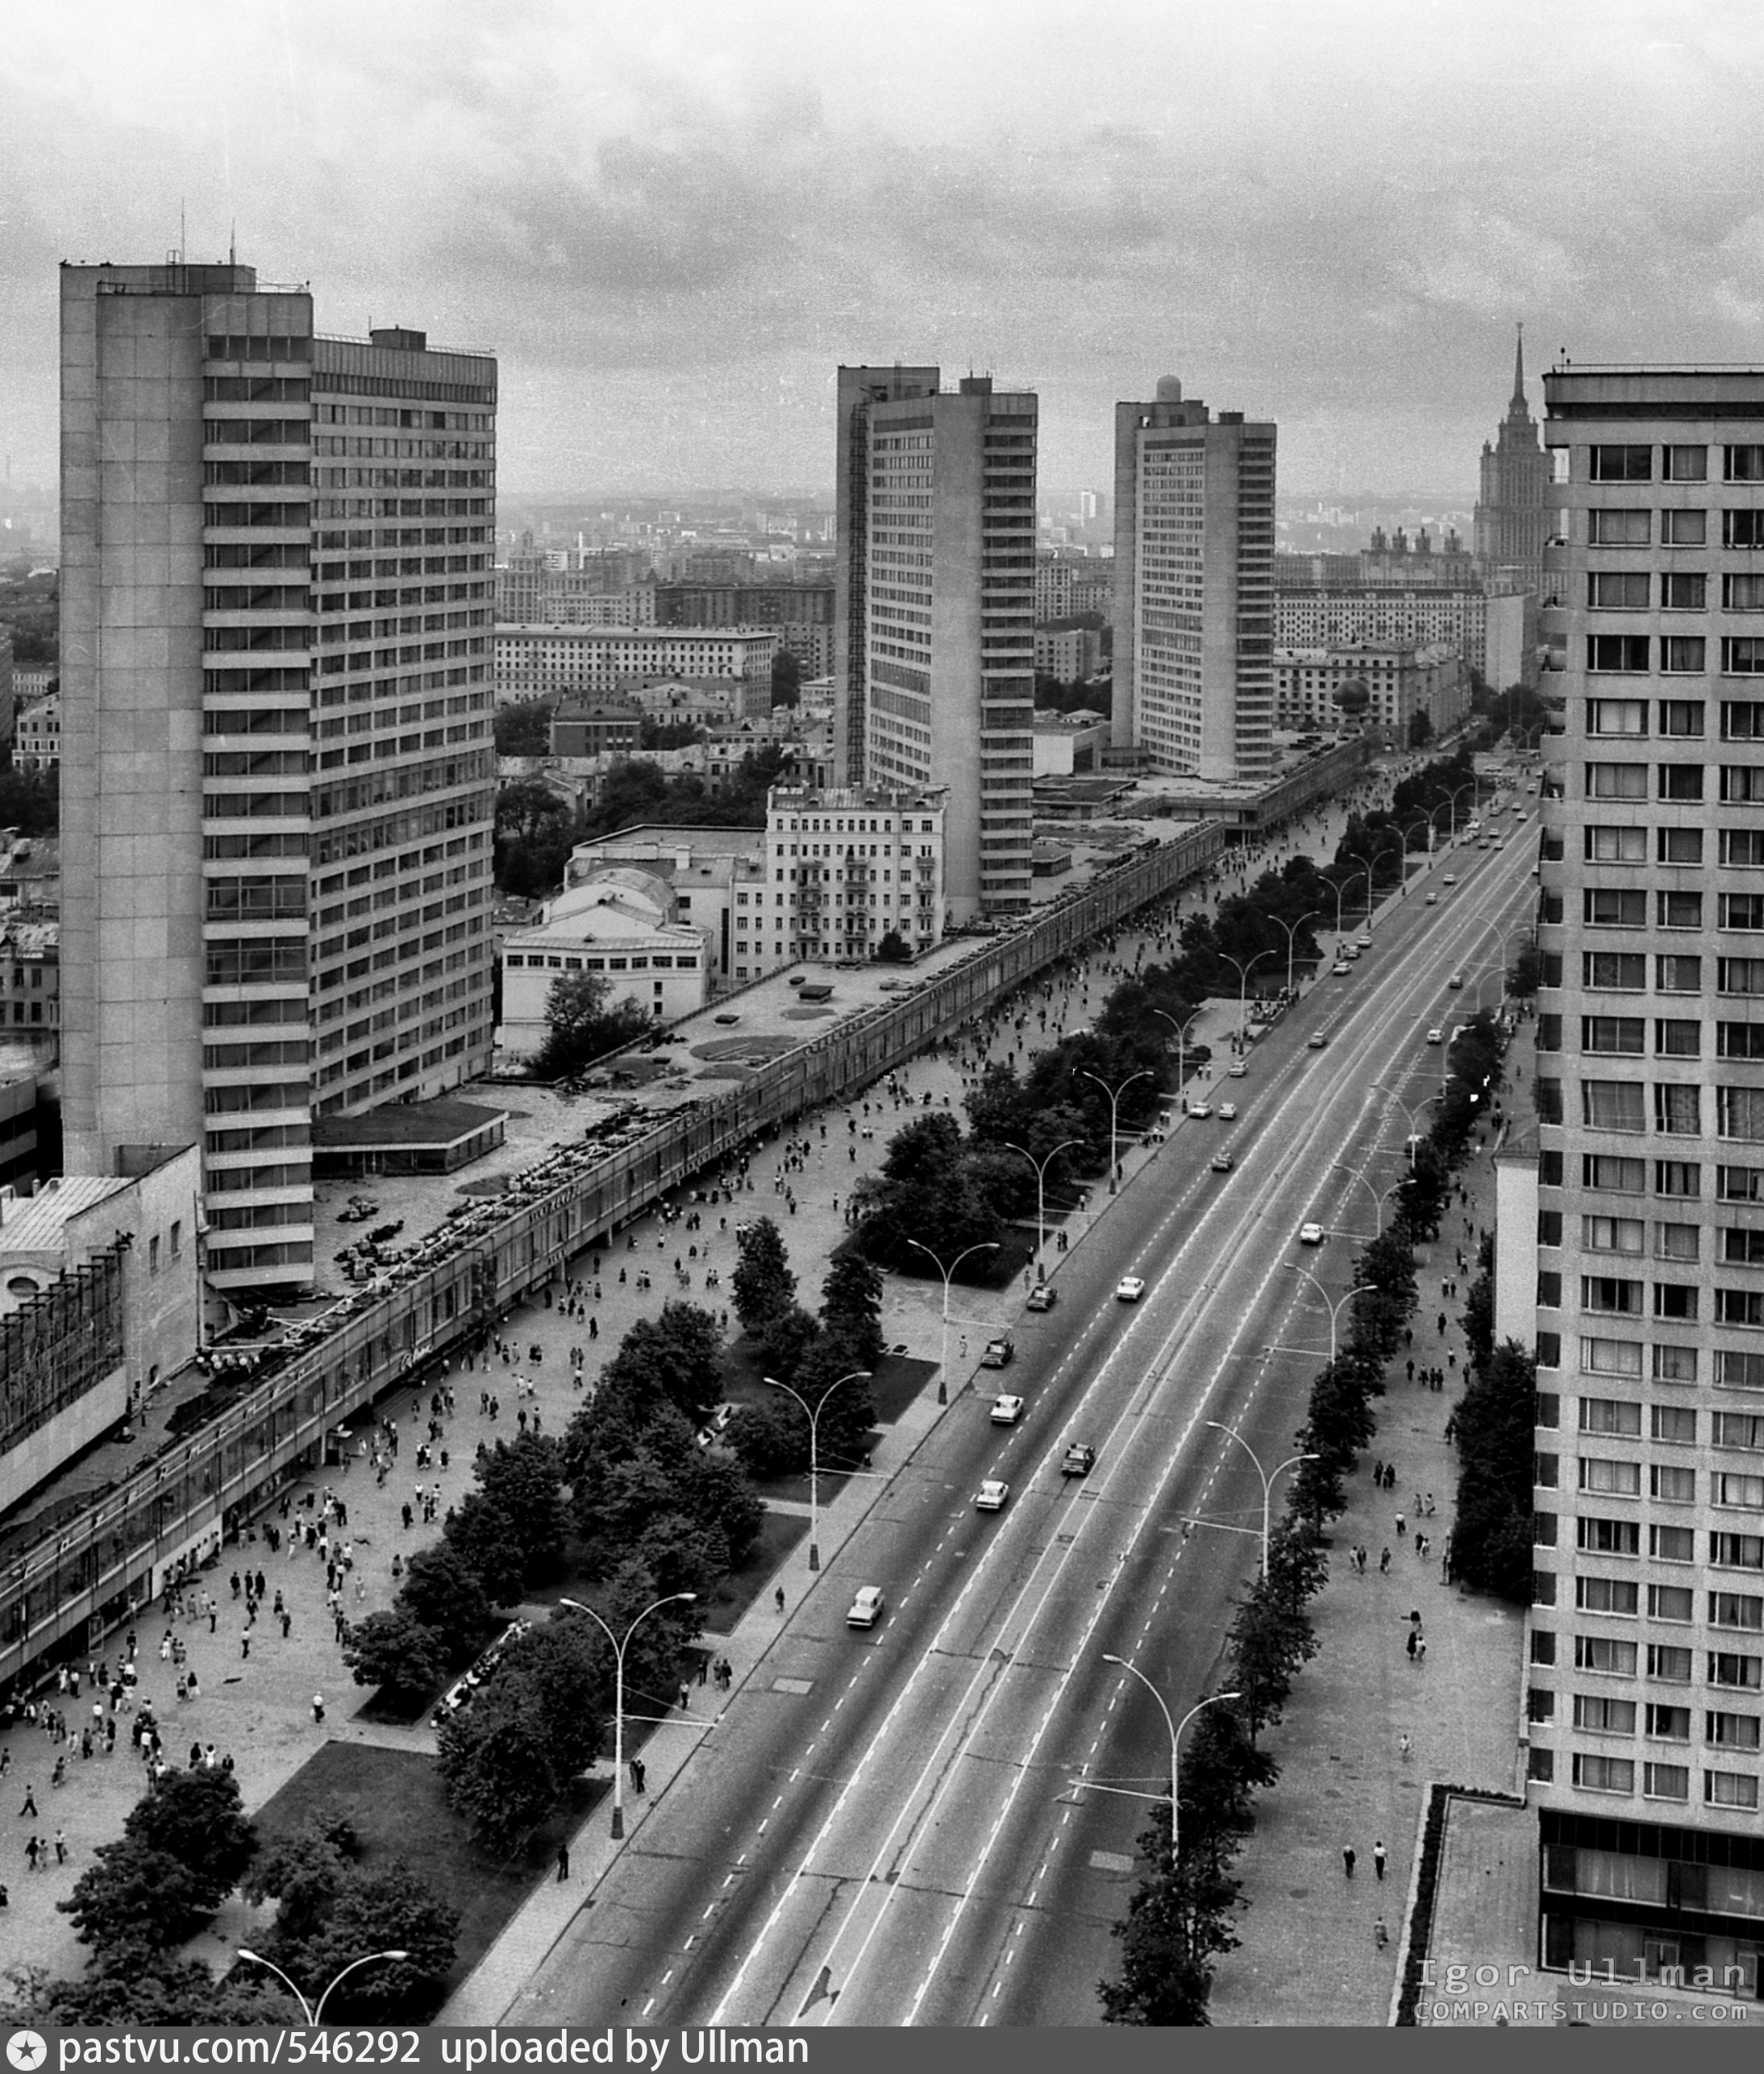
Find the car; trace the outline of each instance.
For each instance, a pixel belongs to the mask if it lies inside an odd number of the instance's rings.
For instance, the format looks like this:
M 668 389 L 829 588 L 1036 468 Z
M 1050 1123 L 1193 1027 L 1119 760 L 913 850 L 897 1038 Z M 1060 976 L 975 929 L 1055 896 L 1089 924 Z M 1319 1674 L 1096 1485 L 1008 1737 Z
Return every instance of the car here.
M 1458 883 L 1456 875 L 1447 874 L 1444 875 L 1442 883 L 1448 887 L 1454 887 Z
M 991 1423 L 1004 1425 L 1013 1425 L 1020 1419 L 1025 1405 L 1022 1396 L 1009 1394 L 1001 1394 L 995 1398 L 990 1413 Z
M 1042 1312 L 1052 1310 L 1057 1299 L 1057 1293 L 1052 1286 L 1044 1282 L 1037 1282 L 1030 1290 L 1026 1299 L 1026 1308 L 1032 1311 Z
M 1115 1294 L 1118 1302 L 1135 1303 L 1140 1299 L 1145 1291 L 1146 1283 L 1142 1278 L 1129 1274 L 1117 1281 Z
M 1087 1476 L 1096 1460 L 1095 1447 L 1082 1444 L 1074 1444 L 1067 1447 L 1062 1461 L 1061 1473 L 1063 1477 Z
M 1431 1046 L 1437 1046 L 1443 1043 L 1443 1029 L 1437 1025 L 1428 1029 L 1426 1034 L 1426 1043 Z
M 1222 1150 L 1213 1157 L 1209 1165 L 1213 1171 L 1223 1173 L 1231 1171 L 1234 1163 L 1233 1153 Z
M 1460 990 L 1465 985 L 1465 976 L 1463 971 L 1460 969 L 1454 970 L 1449 976 L 1447 982 L 1448 987 L 1453 990 Z
M 1313 1221 L 1308 1221 L 1301 1225 L 1298 1234 L 1299 1242 L 1305 1246 L 1316 1246 L 1323 1244 L 1325 1234 L 1321 1224 Z
M 1001 1369 L 1009 1365 L 1014 1355 L 1014 1345 L 1009 1335 L 997 1335 L 988 1340 L 981 1357 L 980 1366 L 990 1369 Z
M 1437 904 L 1439 896 L 1435 892 L 1430 892 L 1426 894 L 1425 904 L 1429 907 Z
M 873 1627 L 882 1615 L 886 1602 L 882 1588 L 876 1586 L 866 1586 L 858 1590 L 848 1611 L 847 1622 L 848 1627 L 867 1629 Z
M 1229 1121 L 1236 1120 L 1238 1113 L 1236 1104 L 1229 1101 L 1220 1104 L 1217 1112 L 1221 1120 Z
M 1199 1120 L 1208 1120 L 1213 1116 L 1213 1111 L 1211 1104 L 1204 1100 L 1190 1103 L 1188 1113 L 1191 1117 Z
M 1227 1070 L 1227 1077 L 1236 1078 L 1247 1077 L 1249 1069 L 1246 1063 L 1241 1060 L 1233 1062 Z
M 1010 1487 L 1009 1483 L 1001 1479 L 988 1478 L 983 1482 L 974 1499 L 975 1509 L 984 1511 L 998 1511 L 1003 1509 L 1009 1497 Z
M 1371 950 L 1373 946 L 1373 939 L 1369 933 L 1362 933 L 1356 940 L 1357 947 L 1363 951 Z
M 1501 839 L 1496 839 L 1491 846 L 1495 852 L 1500 852 L 1504 851 L 1505 846 L 1504 841 Z
M 1348 976 L 1350 972 L 1350 966 L 1345 958 L 1338 958 L 1331 966 L 1332 976 Z
M 1317 1032 L 1313 1033 L 1307 1041 L 1307 1049 L 1320 1050 L 1326 1047 L 1329 1041 L 1326 1033 Z

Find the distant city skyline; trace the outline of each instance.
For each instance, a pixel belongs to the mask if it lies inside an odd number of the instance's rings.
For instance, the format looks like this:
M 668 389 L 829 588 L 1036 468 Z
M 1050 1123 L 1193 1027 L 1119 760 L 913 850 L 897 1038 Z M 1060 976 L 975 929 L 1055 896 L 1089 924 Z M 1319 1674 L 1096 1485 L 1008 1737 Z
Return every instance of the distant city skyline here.
M 620 15 L 530 1 L 488 12 L 443 0 L 215 11 L 163 0 L 25 12 L 9 23 L 0 166 L 0 441 L 19 482 L 56 480 L 56 263 L 250 252 L 266 278 L 322 282 L 336 330 L 425 322 L 437 341 L 493 346 L 502 368 L 501 488 L 515 498 L 579 482 L 819 486 L 825 479 L 838 364 L 930 361 L 1041 397 L 1043 480 L 1083 487 L 1107 480 L 1112 407 L 1168 375 L 1279 424 L 1284 487 L 1338 497 L 1351 484 L 1469 482 L 1505 392 L 1513 322 L 1524 319 L 1540 374 L 1555 358 L 1747 360 L 1764 306 L 1764 255 L 1748 166 L 1764 16 L 1731 7 L 1665 10 L 1565 0 L 1549 13 L 1550 43 L 1576 48 L 1580 90 L 1552 101 L 1536 8 L 1499 0 L 1422 10 L 1385 0 L 1271 0 L 1251 14 L 1191 0 L 1112 0 L 1081 19 L 1041 0 L 946 8 L 905 0 L 883 23 L 800 0 Z

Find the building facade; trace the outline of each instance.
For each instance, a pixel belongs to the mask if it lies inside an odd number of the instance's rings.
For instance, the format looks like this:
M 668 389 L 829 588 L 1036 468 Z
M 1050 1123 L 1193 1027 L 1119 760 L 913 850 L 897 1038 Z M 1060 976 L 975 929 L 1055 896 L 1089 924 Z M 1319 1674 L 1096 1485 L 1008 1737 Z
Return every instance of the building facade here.
M 1474 517 L 1474 547 L 1493 590 L 1538 592 L 1542 578 L 1549 463 L 1525 397 L 1522 335 L 1516 343 L 1513 392 L 1494 443 L 1485 443 L 1481 453 L 1479 493 Z
M 702 629 L 510 624 L 495 629 L 495 688 L 498 704 L 531 698 L 614 692 L 626 681 L 682 677 L 734 680 L 747 686 L 746 704 L 761 714 L 769 710 L 772 664 L 779 637 L 772 630 L 747 628 Z
M 59 767 L 60 752 L 60 696 L 54 692 L 19 710 L 15 717 L 13 760 L 16 768 L 52 770 Z
M 260 285 L 248 265 L 62 268 L 62 832 L 81 863 L 63 898 L 63 1029 L 68 1170 L 106 1174 L 131 1145 L 190 1142 L 203 1146 L 209 1279 L 221 1290 L 303 1284 L 312 1278 L 311 1119 L 435 1095 L 483 1071 L 490 1062 L 492 753 L 489 726 L 497 366 L 483 353 L 429 350 L 422 333 L 386 328 L 358 343 L 316 337 L 310 292 Z
M 749 944 L 755 975 L 804 958 L 845 963 L 869 962 L 891 933 L 916 957 L 937 946 L 944 933 L 946 807 L 940 791 L 780 787 L 768 795 L 766 845 L 770 876 L 746 935 L 738 934 L 737 953 Z
M 655 594 L 655 618 L 665 626 L 763 627 L 776 630 L 780 650 L 794 657 L 804 676 L 822 676 L 833 667 L 834 584 L 829 579 L 810 581 L 736 584 L 680 583 L 658 587 Z
M 1155 769 L 1220 780 L 1266 779 L 1274 771 L 1273 571 L 1276 433 L 1271 422 L 1246 422 L 1239 412 L 1211 416 L 1204 402 L 1183 400 L 1179 381 L 1163 376 L 1154 401 L 1115 406 L 1115 546 L 1113 588 L 1114 747 L 1141 754 Z
M 621 700 L 561 704 L 553 713 L 549 729 L 550 753 L 553 757 L 573 758 L 594 756 L 607 753 L 630 755 L 639 748 L 644 714 L 641 707 Z
M 956 921 L 1020 910 L 1030 904 L 1038 403 L 1033 394 L 995 392 L 988 377 L 965 377 L 954 393 L 940 392 L 938 368 L 842 368 L 838 371 L 837 477 L 839 547 L 835 589 L 835 768 L 846 787 L 919 791 L 934 785 L 946 794 L 946 898 Z
M 1471 668 L 1483 671 L 1486 658 L 1488 599 L 1482 587 L 1400 586 L 1358 582 L 1328 587 L 1307 583 L 1280 587 L 1275 594 L 1275 646 L 1284 648 L 1315 648 L 1373 642 L 1417 647 L 1448 644 Z
M 1445 644 L 1419 649 L 1396 643 L 1367 642 L 1336 647 L 1275 650 L 1276 722 L 1283 729 L 1334 731 L 1345 720 L 1335 695 L 1350 682 L 1365 685 L 1370 701 L 1363 714 L 1346 724 L 1379 730 L 1397 746 L 1406 746 L 1415 715 L 1425 713 L 1434 737 L 1443 735 L 1468 714 L 1470 696 L 1467 667 L 1451 648 Z
M 573 975 L 593 975 L 605 984 L 608 1008 L 630 1004 L 659 1021 L 676 1020 L 703 1006 L 708 996 L 709 962 L 705 929 L 676 922 L 674 896 L 667 879 L 626 867 L 614 867 L 570 887 L 547 903 L 539 922 L 509 934 L 502 946 L 502 1018 L 499 1037 L 505 1050 L 516 1056 L 533 1056 L 543 1049 L 548 1034 L 547 1008 L 553 984 Z
M 1535 1232 L 1502 1232 L 1502 1247 L 1537 1248 L 1535 1586 L 1529 1624 L 1530 1793 L 1541 1819 L 1542 1952 L 1551 1965 L 1591 1963 L 1633 1979 L 1708 1968 L 1716 1985 L 1757 1995 L 1764 1913 L 1764 370 L 1564 368 L 1546 376 L 1546 439 L 1557 464 L 1546 636 L 1558 653 L 1564 728 L 1546 746 L 1537 1025 L 1539 1137 Z

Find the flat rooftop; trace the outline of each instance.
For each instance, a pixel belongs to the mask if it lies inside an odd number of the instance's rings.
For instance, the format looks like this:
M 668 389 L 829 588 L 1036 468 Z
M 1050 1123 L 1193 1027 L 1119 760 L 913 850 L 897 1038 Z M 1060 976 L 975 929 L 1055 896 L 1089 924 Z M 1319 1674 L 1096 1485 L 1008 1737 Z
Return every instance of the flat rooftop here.
M 323 1149 L 447 1145 L 494 1124 L 502 1112 L 444 1097 L 419 1104 L 392 1104 L 352 1117 L 317 1117 L 313 1124 L 314 1146 Z

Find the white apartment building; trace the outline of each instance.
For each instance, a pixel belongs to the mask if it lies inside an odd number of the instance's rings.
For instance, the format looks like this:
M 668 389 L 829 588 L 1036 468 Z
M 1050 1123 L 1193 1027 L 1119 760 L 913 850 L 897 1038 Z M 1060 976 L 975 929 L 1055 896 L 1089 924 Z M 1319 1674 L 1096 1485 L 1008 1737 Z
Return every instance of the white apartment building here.
M 1529 1798 L 1539 1813 L 1543 1960 L 1648 1980 L 1707 1968 L 1718 1987 L 1755 1999 L 1764 1945 L 1764 369 L 1564 367 L 1546 376 L 1546 439 L 1554 467 L 1544 632 L 1558 661 L 1543 689 L 1562 698 L 1562 733 L 1548 743 L 1541 871 L 1537 1227 L 1501 1231 L 1502 1253 L 1535 1253 L 1537 1374 L 1533 1602 L 1528 1623 Z
M 1275 650 L 1276 725 L 1284 729 L 1334 729 L 1342 725 L 1379 729 L 1400 746 L 1407 745 L 1408 729 L 1417 712 L 1425 713 L 1436 737 L 1457 725 L 1469 711 L 1470 689 L 1467 667 L 1454 650 L 1443 644 L 1425 648 L 1371 642 L 1315 649 Z M 1350 681 L 1364 684 L 1371 703 L 1358 720 L 1344 717 L 1335 695 Z
M 892 931 L 917 955 L 936 947 L 943 933 L 945 804 L 942 792 L 779 787 L 768 796 L 767 837 L 768 883 L 755 891 L 751 909 L 737 892 L 735 952 L 747 959 L 752 976 L 801 959 L 867 962 Z
M 1267 779 L 1274 771 L 1273 580 L 1275 426 L 1226 411 L 1213 419 L 1204 402 L 1183 400 L 1179 381 L 1163 376 L 1153 401 L 1117 404 L 1113 666 L 1114 747 L 1139 751 L 1155 769 L 1225 781 Z
M 503 624 L 495 628 L 495 694 L 499 703 L 580 693 L 611 693 L 623 680 L 680 678 L 733 680 L 748 686 L 747 700 L 762 713 L 769 710 L 772 664 L 779 644 L 775 629 L 608 626 Z
M 672 1020 L 702 1008 L 708 995 L 709 959 L 705 929 L 677 923 L 675 897 L 666 879 L 629 867 L 611 867 L 563 892 L 547 903 L 537 925 L 509 933 L 502 946 L 502 1019 L 498 1034 L 503 1049 L 517 1057 L 532 1057 L 542 1049 L 548 1033 L 547 1009 L 552 986 L 562 977 L 592 973 L 605 982 L 609 1007 L 633 1004 L 658 1020 Z
M 14 765 L 20 769 L 58 769 L 60 758 L 60 694 L 52 693 L 17 711 L 13 750 Z
M 1312 586 L 1278 588 L 1274 595 L 1274 629 L 1275 646 L 1289 649 L 1314 649 L 1374 642 L 1416 647 L 1447 645 L 1473 669 L 1485 669 L 1489 601 L 1480 585 L 1397 585 L 1358 583 L 1338 588 Z

